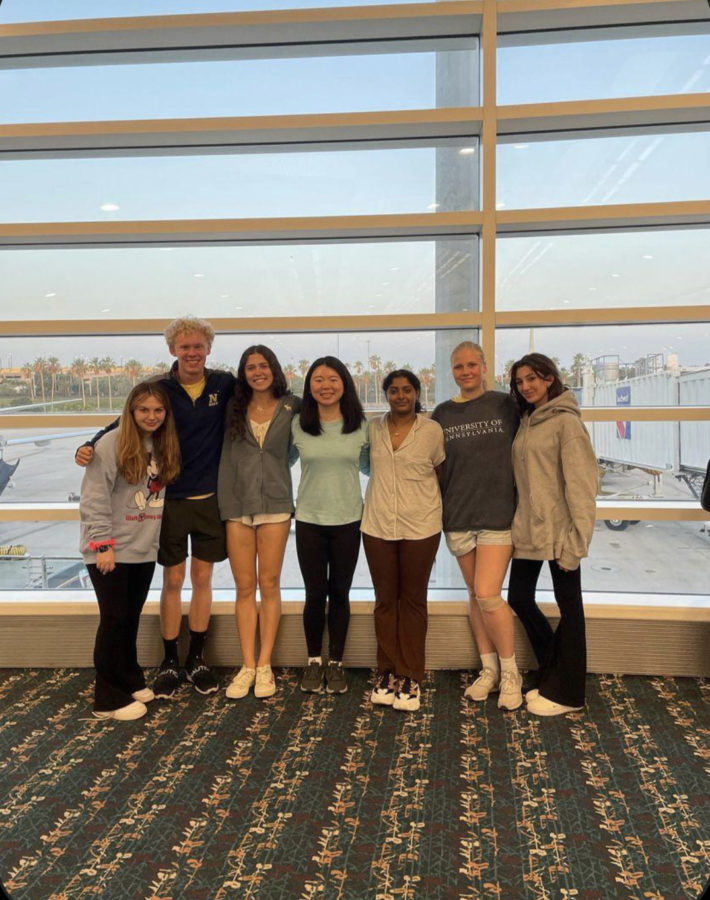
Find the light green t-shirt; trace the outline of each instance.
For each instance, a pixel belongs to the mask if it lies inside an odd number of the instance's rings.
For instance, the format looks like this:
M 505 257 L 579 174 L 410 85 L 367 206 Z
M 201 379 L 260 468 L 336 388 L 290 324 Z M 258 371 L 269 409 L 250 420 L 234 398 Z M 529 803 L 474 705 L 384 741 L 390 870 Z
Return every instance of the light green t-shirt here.
M 295 518 L 304 522 L 323 525 L 341 525 L 361 520 L 363 504 L 359 476 L 359 472 L 369 473 L 368 425 L 364 422 L 358 431 L 342 435 L 342 421 L 323 423 L 321 435 L 313 436 L 302 431 L 297 416 L 292 423 L 293 447 L 297 450 L 301 464 L 301 477 L 297 496 Z

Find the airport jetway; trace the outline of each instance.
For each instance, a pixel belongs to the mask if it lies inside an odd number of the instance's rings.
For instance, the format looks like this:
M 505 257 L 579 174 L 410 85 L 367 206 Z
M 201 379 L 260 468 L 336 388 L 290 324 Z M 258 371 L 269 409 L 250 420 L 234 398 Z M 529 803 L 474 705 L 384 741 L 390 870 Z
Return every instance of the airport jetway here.
M 619 371 L 607 364 L 597 368 L 595 379 L 591 367 L 586 374 L 584 386 L 577 393 L 583 406 L 618 407 L 619 416 L 616 422 L 591 422 L 588 427 L 601 468 L 606 472 L 640 472 L 648 476 L 643 488 L 604 494 L 632 499 L 659 498 L 664 496 L 664 476 L 670 476 L 685 484 L 695 498 L 699 496 L 710 452 L 710 422 L 643 422 L 625 420 L 624 407 L 673 407 L 693 405 L 710 406 L 710 367 L 684 371 L 676 367 L 654 371 L 628 378 L 618 378 Z M 628 522 L 607 522 L 608 528 L 627 528 Z

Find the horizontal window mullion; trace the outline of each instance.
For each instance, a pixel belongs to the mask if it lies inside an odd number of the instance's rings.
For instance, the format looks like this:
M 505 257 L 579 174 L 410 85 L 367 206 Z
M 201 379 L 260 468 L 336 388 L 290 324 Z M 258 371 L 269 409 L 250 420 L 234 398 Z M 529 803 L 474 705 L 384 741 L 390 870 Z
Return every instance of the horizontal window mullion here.
M 211 316 L 211 322 L 217 334 L 322 332 L 333 333 L 367 331 L 372 333 L 392 331 L 427 330 L 440 330 L 476 327 L 480 325 L 481 314 L 476 312 L 429 313 L 376 315 L 371 314 L 336 316 L 310 316 L 223 318 Z M 42 336 L 82 336 L 161 335 L 169 323 L 170 319 L 127 319 L 75 320 L 29 320 L 3 322 L 1 332 L 5 337 Z
M 582 418 L 588 422 L 615 422 L 620 419 L 627 421 L 668 422 L 707 422 L 710 418 L 710 407 L 704 406 L 694 406 L 638 407 L 626 406 L 604 407 L 583 406 L 581 410 Z
M 710 93 L 631 97 L 596 100 L 568 101 L 498 106 L 496 111 L 498 135 L 501 143 L 518 140 L 524 135 L 526 140 L 575 139 L 586 136 L 599 136 L 599 130 L 612 129 L 614 134 L 639 132 L 648 133 L 649 129 L 669 130 L 710 123 Z
M 91 122 L 61 122 L 0 125 L 0 159 L 51 158 L 58 156 L 120 156 L 124 154 L 178 153 L 189 154 L 230 151 L 271 152 L 276 148 L 312 151 L 328 149 L 357 149 L 371 142 L 375 147 L 404 146 L 407 141 L 415 142 L 434 141 L 438 146 L 447 138 L 474 137 L 480 135 L 482 116 L 481 107 L 461 107 L 433 109 L 324 114 L 134 120 Z
M 497 5 L 498 30 L 500 34 L 510 34 L 518 32 L 543 31 L 564 29 L 589 28 L 618 25 L 636 25 L 675 22 L 698 22 L 707 20 L 707 9 L 704 3 L 693 0 L 658 0 L 641 4 L 638 0 L 597 0 L 592 4 L 571 3 L 567 0 L 498 0 Z
M 710 305 L 691 306 L 600 308 L 530 310 L 500 311 L 496 314 L 496 326 L 500 328 L 580 326 L 618 324 L 683 323 L 710 322 Z
M 613 519 L 647 521 L 705 521 L 710 519 L 710 514 L 701 508 L 696 501 L 665 502 L 653 501 L 641 501 L 597 500 L 596 519 L 601 520 Z M 79 517 L 78 503 L 38 503 L 26 504 L 11 503 L 0 505 L 0 522 L 31 521 L 78 521 Z
M 0 223 L 0 246 L 47 247 L 76 246 L 214 245 L 245 242 L 260 243 L 304 241 L 382 239 L 405 237 L 434 237 L 479 234 L 482 217 L 477 211 L 443 213 L 232 219 L 154 220 L 92 222 Z
M 357 53 L 390 50 L 394 41 L 416 42 L 434 50 L 442 38 L 471 37 L 480 29 L 482 3 L 477 0 L 454 0 L 454 2 L 264 11 L 57 21 L 0 26 L 0 66 L 8 67 L 70 66 L 135 62 L 264 58 L 315 55 L 328 48 L 329 53 Z M 362 44 L 379 44 L 364 51 Z
M 544 207 L 529 209 L 508 209 L 496 211 L 497 231 L 501 233 L 555 232 L 629 228 L 640 228 L 653 226 L 693 225 L 710 223 L 710 200 L 664 202 L 587 206 L 557 207 Z
M 621 417 L 628 421 L 693 422 L 706 422 L 710 420 L 710 407 L 703 406 L 691 407 L 687 406 L 649 407 L 592 407 L 586 406 L 581 409 L 582 418 L 588 422 L 615 422 Z M 13 429 L 41 429 L 60 428 L 64 429 L 94 427 L 98 429 L 113 421 L 116 416 L 116 411 L 104 413 L 85 413 L 55 414 L 27 413 L 15 414 L 9 411 L 4 411 L 0 416 L 0 425 L 4 430 Z

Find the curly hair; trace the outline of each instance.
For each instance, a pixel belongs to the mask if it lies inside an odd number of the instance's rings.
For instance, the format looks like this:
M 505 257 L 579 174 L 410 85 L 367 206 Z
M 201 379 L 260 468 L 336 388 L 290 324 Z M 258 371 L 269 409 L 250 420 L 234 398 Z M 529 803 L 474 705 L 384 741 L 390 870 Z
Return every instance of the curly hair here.
M 247 382 L 245 371 L 247 362 L 250 356 L 257 354 L 263 356 L 270 368 L 273 378 L 271 389 L 272 396 L 277 399 L 290 393 L 287 381 L 277 357 L 271 349 L 263 345 L 252 345 L 243 352 L 239 362 L 236 382 L 234 390 L 234 402 L 228 425 L 230 435 L 233 439 L 244 436 L 247 430 L 246 423 L 247 409 L 253 395 L 253 390 Z
M 214 327 L 208 321 L 191 315 L 183 317 L 177 318 L 170 323 L 164 331 L 164 335 L 169 348 L 173 351 L 177 337 L 181 334 L 189 334 L 198 333 L 203 336 L 210 351 L 215 335 Z

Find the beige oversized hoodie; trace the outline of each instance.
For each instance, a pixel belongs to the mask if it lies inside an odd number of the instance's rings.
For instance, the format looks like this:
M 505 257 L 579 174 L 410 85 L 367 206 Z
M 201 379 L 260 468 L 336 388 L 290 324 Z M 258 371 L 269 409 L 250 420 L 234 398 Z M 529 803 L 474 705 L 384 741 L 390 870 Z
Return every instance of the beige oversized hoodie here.
M 512 447 L 513 466 L 518 495 L 518 504 L 512 526 L 512 538 L 515 558 L 557 561 L 563 569 L 574 570 L 587 555 L 595 524 L 595 500 L 598 488 L 598 466 L 588 433 L 582 422 L 576 398 L 571 390 L 565 390 L 561 395 L 523 417 Z

